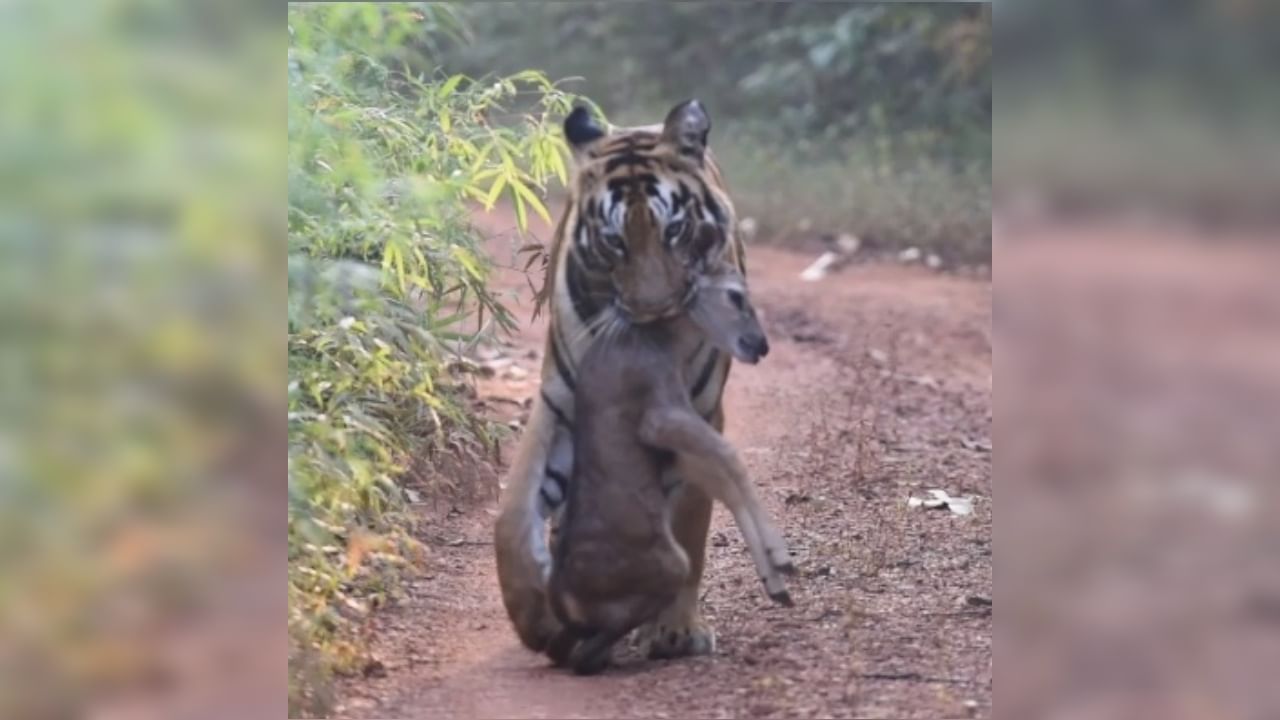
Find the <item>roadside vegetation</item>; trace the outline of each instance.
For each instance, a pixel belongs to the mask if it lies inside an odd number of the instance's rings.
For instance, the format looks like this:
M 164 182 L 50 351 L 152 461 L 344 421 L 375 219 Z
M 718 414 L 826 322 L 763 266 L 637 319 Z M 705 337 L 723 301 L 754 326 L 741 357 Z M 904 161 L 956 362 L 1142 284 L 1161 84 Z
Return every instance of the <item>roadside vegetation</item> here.
M 418 556 L 403 478 L 412 470 L 415 479 L 442 487 L 454 481 L 444 469 L 480 461 L 493 449 L 496 428 L 470 412 L 462 394 L 470 365 L 463 359 L 469 347 L 513 325 L 509 313 L 486 287 L 490 267 L 468 218 L 474 204 L 512 203 L 522 230 L 531 214 L 548 217 L 541 198 L 548 181 L 565 178 L 567 157 L 558 126 L 575 99 L 535 70 L 474 78 L 441 72 L 431 61 L 437 41 L 462 37 L 467 29 L 450 5 L 296 5 L 289 10 L 288 409 L 290 714 L 323 714 L 330 675 L 356 670 L 361 656 L 357 629 L 364 616 L 393 595 L 398 573 Z M 519 96 L 521 112 L 512 113 L 507 105 Z

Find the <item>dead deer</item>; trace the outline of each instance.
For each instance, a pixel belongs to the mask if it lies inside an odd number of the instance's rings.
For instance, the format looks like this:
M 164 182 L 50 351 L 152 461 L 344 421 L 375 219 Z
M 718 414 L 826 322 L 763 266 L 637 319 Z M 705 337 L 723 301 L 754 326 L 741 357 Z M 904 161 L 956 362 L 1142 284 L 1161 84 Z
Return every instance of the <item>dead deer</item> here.
M 793 604 L 781 574 L 795 571 L 784 539 L 763 510 L 737 452 L 692 406 L 683 368 L 693 353 L 724 351 L 751 365 L 768 353 L 768 342 L 748 298 L 742 274 L 727 265 L 713 268 L 697 279 L 691 303 L 682 315 L 638 325 L 620 324 L 599 332 L 580 365 L 576 402 L 573 468 L 566 507 L 555 546 L 549 589 L 551 608 L 566 628 L 547 651 L 559 665 L 567 661 L 578 674 L 596 674 L 608 664 L 612 644 L 671 604 L 689 571 L 689 558 L 672 535 L 670 519 L 673 493 L 680 492 L 663 478 L 687 478 L 729 508 L 744 539 L 769 598 L 785 606 Z

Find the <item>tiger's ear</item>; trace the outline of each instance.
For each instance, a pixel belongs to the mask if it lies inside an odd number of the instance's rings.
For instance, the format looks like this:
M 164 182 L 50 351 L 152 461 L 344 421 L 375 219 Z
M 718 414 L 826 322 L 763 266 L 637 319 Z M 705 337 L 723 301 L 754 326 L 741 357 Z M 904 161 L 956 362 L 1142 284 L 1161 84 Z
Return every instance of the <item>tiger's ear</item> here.
M 664 141 L 675 146 L 681 154 L 689 155 L 701 159 L 706 149 L 711 123 L 705 109 L 697 99 L 691 99 L 676 105 L 668 114 L 664 122 L 662 137 Z
M 563 126 L 566 139 L 575 153 L 580 152 L 588 145 L 607 134 L 586 107 L 579 105 L 566 118 Z

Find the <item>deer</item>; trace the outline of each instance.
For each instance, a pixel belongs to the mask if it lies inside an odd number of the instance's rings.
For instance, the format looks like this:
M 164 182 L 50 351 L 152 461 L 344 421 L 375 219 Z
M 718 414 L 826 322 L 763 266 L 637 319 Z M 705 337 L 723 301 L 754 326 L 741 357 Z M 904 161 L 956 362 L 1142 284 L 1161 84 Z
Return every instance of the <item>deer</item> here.
M 689 572 L 689 559 L 671 531 L 672 500 L 681 489 L 672 478 L 687 478 L 729 509 L 749 551 L 768 598 L 782 606 L 794 605 L 783 576 L 796 572 L 786 542 L 761 505 L 738 453 L 691 404 L 684 368 L 694 353 L 728 352 L 740 361 L 754 365 L 769 352 L 768 341 L 747 294 L 746 282 L 740 270 L 723 261 L 693 279 L 689 302 L 679 315 L 634 325 L 618 314 L 595 335 L 578 369 L 571 478 L 566 504 L 553 545 L 547 601 L 564 628 L 546 650 L 557 665 L 568 664 L 576 674 L 596 674 L 609 665 L 612 645 L 670 604 Z

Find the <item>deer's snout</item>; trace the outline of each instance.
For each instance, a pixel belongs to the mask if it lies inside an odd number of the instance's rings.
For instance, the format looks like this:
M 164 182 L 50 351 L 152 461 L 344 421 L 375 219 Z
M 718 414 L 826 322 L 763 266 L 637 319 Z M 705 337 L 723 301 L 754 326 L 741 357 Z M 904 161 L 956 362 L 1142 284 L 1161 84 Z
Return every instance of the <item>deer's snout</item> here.
M 767 339 L 763 334 L 751 333 L 743 336 L 738 340 L 739 359 L 750 364 L 754 364 L 767 355 L 769 351 L 769 345 Z

